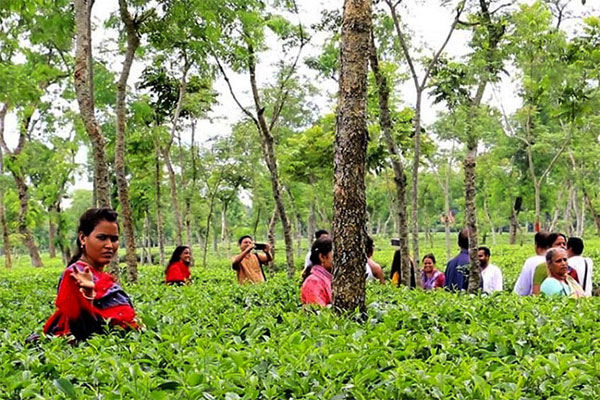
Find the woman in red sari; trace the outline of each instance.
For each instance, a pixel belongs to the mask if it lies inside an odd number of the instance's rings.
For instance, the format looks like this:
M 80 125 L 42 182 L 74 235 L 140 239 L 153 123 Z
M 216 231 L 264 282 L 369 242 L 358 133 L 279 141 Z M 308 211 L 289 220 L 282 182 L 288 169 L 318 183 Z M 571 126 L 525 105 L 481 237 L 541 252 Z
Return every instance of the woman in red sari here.
M 190 282 L 191 275 L 189 267 L 191 260 L 191 251 L 189 247 L 185 246 L 178 246 L 174 251 L 170 259 L 165 272 L 165 283 L 172 285 L 183 285 Z
M 77 340 L 84 340 L 94 333 L 103 331 L 106 324 L 127 329 L 136 329 L 135 312 L 131 301 L 112 275 L 104 272 L 104 268 L 117 253 L 119 245 L 119 229 L 116 212 L 109 208 L 93 208 L 86 211 L 80 218 L 77 241 L 77 250 L 66 269 L 60 276 L 55 304 L 57 309 L 44 325 L 44 333 L 59 336 L 72 334 Z

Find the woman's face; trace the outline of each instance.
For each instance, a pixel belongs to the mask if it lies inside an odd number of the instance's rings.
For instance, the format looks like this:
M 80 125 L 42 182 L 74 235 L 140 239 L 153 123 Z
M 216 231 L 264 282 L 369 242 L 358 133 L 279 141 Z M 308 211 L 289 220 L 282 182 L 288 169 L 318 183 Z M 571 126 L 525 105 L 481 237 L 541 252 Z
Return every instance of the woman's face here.
M 189 264 L 191 260 L 191 252 L 189 248 L 187 248 L 181 253 L 180 257 L 180 261 L 184 263 L 185 264 Z
M 425 258 L 423 262 L 423 268 L 426 273 L 428 273 L 432 272 L 435 265 L 432 259 L 428 258 Z
M 91 233 L 86 237 L 82 232 L 78 235 L 83 248 L 83 253 L 86 260 L 95 268 L 100 268 L 109 263 L 117 252 L 119 247 L 119 230 L 116 222 L 100 221 Z
M 565 238 L 561 235 L 559 235 L 552 245 L 552 247 L 558 247 L 564 249 L 566 249 L 566 242 Z
M 562 277 L 566 275 L 568 271 L 568 266 L 567 255 L 566 251 L 561 249 L 554 254 L 551 262 L 549 266 L 550 271 L 554 276 Z
M 326 255 L 324 255 L 320 254 L 319 257 L 321 262 L 321 266 L 326 269 L 326 270 L 331 271 L 333 264 L 333 252 L 331 251 Z

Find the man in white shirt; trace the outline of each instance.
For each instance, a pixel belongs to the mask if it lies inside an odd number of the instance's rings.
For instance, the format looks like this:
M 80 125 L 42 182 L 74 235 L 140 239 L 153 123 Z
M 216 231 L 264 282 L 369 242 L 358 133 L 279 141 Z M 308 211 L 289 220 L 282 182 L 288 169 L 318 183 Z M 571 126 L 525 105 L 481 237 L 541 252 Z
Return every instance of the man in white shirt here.
M 490 258 L 491 254 L 490 249 L 484 246 L 478 247 L 478 255 L 479 263 L 481 270 L 481 277 L 483 281 L 483 292 L 490 293 L 496 291 L 503 291 L 503 286 L 502 273 L 500 269 L 496 266 L 489 263 Z
M 532 294 L 533 282 L 533 278 L 536 267 L 540 264 L 545 262 L 545 253 L 551 245 L 548 242 L 548 238 L 549 234 L 546 232 L 539 232 L 534 236 L 536 255 L 527 259 L 524 264 L 521 272 L 514 287 L 514 292 L 523 296 L 527 296 Z
M 312 245 L 311 245 L 305 258 L 305 262 L 304 267 L 307 268 L 311 266 L 312 266 L 312 262 L 310 260 L 311 253 L 311 249 Z M 318 239 L 322 236 L 324 237 L 328 237 L 329 235 L 328 231 L 322 229 L 315 232 L 315 240 Z
M 584 257 L 582 255 L 584 248 L 584 244 L 581 238 L 574 237 L 570 237 L 567 242 L 567 247 L 568 265 L 576 270 L 578 275 L 580 284 L 584 291 L 586 296 L 592 296 L 592 284 L 593 262 L 590 258 Z

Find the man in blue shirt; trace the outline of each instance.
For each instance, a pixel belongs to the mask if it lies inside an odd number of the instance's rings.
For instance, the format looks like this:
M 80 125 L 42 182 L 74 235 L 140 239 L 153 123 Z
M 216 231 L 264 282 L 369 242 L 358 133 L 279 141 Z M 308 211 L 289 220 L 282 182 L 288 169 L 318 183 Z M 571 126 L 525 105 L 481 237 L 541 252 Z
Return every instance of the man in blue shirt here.
M 457 256 L 448 262 L 445 272 L 445 286 L 446 290 L 452 291 L 467 290 L 468 286 L 469 277 L 470 259 L 468 251 L 469 243 L 469 232 L 467 228 L 461 230 L 458 236 L 458 244 L 461 250 Z

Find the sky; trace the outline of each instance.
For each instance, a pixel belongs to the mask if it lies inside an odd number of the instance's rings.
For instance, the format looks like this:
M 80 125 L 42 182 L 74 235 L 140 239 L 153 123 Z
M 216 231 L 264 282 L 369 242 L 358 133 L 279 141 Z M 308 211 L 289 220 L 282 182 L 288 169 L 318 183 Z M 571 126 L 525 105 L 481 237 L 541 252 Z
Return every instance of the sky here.
M 411 41 L 418 47 L 430 49 L 423 54 L 430 55 L 444 42 L 453 17 L 451 10 L 439 6 L 439 0 L 405 0 L 400 10 L 400 14 L 407 26 Z M 201 144 L 213 136 L 229 134 L 232 125 L 244 117 L 231 96 L 223 78 L 219 76 L 213 87 L 218 93 L 217 103 L 207 117 L 198 123 L 197 135 Z M 115 37 L 115 33 L 103 28 L 103 23 L 110 15 L 118 10 L 118 0 L 104 0 L 96 2 L 93 11 L 93 18 L 96 28 L 93 33 L 94 53 L 98 53 L 116 49 L 109 39 Z M 504 76 L 501 82 L 486 92 L 486 99 L 489 104 L 497 106 L 501 105 L 508 114 L 520 107 L 520 100 L 515 94 L 517 87 L 513 76 Z M 299 13 L 304 25 L 308 26 L 320 20 L 322 10 L 343 6 L 343 1 L 309 0 L 298 0 Z M 274 75 L 275 68 L 273 64 L 279 60 L 276 47 L 273 50 L 261 55 L 257 78 L 260 86 L 265 86 Z M 331 79 L 327 80 L 319 79 L 320 95 L 313 100 L 322 113 L 332 111 L 331 95 L 337 91 L 337 83 Z M 467 54 L 469 37 L 467 31 L 455 31 L 446 49 L 446 54 L 450 57 L 459 57 Z M 243 105 L 252 108 L 248 76 L 228 72 L 233 86 Z M 582 6 L 580 0 L 573 0 L 570 5 L 571 11 L 577 15 L 600 14 L 600 7 L 597 0 L 588 1 L 587 7 Z M 442 106 L 434 106 L 426 95 L 423 102 L 423 120 L 425 124 L 433 122 L 438 111 L 442 110 Z M 415 92 L 412 80 L 407 80 L 398 90 L 406 106 L 414 105 Z M 322 33 L 312 37 L 310 42 L 303 52 L 303 57 L 316 55 L 328 34 Z M 14 146 L 17 140 L 15 115 L 8 114 L 5 132 L 9 146 Z M 139 60 L 134 63 L 129 81 L 130 85 L 135 82 L 143 68 L 143 63 Z M 317 75 L 302 63 L 298 74 L 307 76 L 313 82 L 317 81 Z M 75 188 L 91 188 L 88 178 L 76 180 Z M 119 72 L 123 57 L 111 57 L 113 61 L 111 69 Z M 564 25 L 565 31 L 572 33 L 576 24 L 576 20 L 567 20 Z M 85 149 L 76 158 L 82 163 L 85 159 Z M 190 142 L 189 132 L 184 132 L 181 139 Z M 518 3 L 529 3 L 532 1 L 521 1 Z

